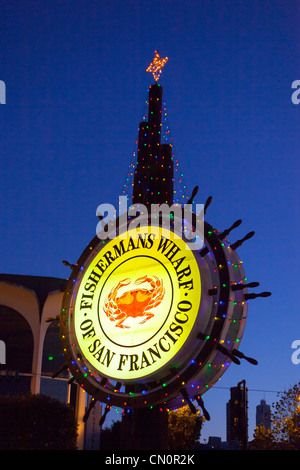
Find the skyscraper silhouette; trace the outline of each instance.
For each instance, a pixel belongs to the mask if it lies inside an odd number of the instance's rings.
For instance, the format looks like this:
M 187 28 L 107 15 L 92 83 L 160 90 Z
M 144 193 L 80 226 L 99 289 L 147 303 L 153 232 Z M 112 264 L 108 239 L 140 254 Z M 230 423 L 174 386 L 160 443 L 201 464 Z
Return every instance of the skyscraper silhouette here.
M 230 389 L 230 399 L 226 406 L 227 416 L 227 441 L 231 447 L 234 443 L 238 444 L 241 449 L 247 449 L 248 441 L 248 410 L 247 391 L 245 379 L 237 384 L 237 386 Z
M 267 430 L 271 430 L 271 414 L 270 405 L 267 405 L 265 400 L 261 400 L 259 405 L 257 405 L 256 410 L 256 426 L 262 426 Z

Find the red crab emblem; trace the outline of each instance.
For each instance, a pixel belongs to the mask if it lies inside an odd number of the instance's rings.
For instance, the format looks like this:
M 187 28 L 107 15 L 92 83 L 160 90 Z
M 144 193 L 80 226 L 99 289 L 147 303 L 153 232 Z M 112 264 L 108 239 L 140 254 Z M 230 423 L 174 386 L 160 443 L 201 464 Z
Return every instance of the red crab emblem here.
M 146 283 L 150 284 L 150 289 L 144 288 L 129 290 L 117 297 L 118 292 L 122 287 L 131 283 L 131 279 L 128 278 L 121 281 L 110 291 L 105 302 L 103 309 L 108 318 L 112 321 L 116 322 L 115 326 L 121 328 L 130 328 L 130 326 L 122 324 L 126 319 L 130 317 L 134 318 L 139 317 L 146 317 L 140 322 L 140 324 L 144 323 L 155 315 L 149 310 L 159 305 L 163 300 L 165 291 L 161 280 L 154 276 L 145 276 L 137 279 L 134 283 L 134 285 L 138 285 Z

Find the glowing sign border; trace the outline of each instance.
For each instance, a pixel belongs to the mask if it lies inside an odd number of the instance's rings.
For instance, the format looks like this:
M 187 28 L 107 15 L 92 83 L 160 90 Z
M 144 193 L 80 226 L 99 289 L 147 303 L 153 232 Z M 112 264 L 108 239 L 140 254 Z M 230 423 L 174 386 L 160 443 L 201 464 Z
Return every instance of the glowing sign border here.
M 107 377 L 92 377 L 88 372 L 88 368 L 84 357 L 75 355 L 77 349 L 70 344 L 67 326 L 70 320 L 69 300 L 79 272 L 93 250 L 97 250 L 102 242 L 96 236 L 84 251 L 75 267 L 69 280 L 62 307 L 61 318 L 61 330 L 65 359 L 74 380 L 97 400 L 123 408 L 145 407 L 162 404 L 170 409 L 184 405 L 180 396 L 183 387 L 187 389 L 190 395 L 194 398 L 206 392 L 225 371 L 231 362 L 230 350 L 238 348 L 242 337 L 247 316 L 247 304 L 244 300 L 244 295 L 247 289 L 231 292 L 231 282 L 242 283 L 245 279 L 245 274 L 238 256 L 226 240 L 220 240 L 218 232 L 205 222 L 205 246 L 210 256 L 201 255 L 201 251 L 196 256 L 201 275 L 202 291 L 200 310 L 206 319 L 206 323 L 197 325 L 199 333 L 188 341 L 188 348 L 190 352 L 190 360 L 181 362 L 175 367 L 168 369 L 167 373 L 161 378 L 156 377 L 152 382 L 145 383 L 138 381 L 125 384 L 111 380 Z M 218 290 L 215 295 L 210 294 L 213 289 Z M 224 345 L 228 346 L 228 356 L 225 350 Z

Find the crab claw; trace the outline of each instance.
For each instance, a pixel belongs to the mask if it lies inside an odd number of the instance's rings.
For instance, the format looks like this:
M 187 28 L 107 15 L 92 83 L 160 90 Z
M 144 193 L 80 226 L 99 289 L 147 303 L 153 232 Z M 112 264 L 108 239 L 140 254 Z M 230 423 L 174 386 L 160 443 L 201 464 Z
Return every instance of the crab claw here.
M 118 289 L 123 286 L 127 285 L 131 283 L 131 279 L 129 278 L 127 278 L 119 282 L 118 287 L 117 285 L 117 289 Z
M 140 278 L 138 278 L 135 282 L 135 284 L 138 285 L 148 280 L 149 279 L 148 276 L 144 276 Z

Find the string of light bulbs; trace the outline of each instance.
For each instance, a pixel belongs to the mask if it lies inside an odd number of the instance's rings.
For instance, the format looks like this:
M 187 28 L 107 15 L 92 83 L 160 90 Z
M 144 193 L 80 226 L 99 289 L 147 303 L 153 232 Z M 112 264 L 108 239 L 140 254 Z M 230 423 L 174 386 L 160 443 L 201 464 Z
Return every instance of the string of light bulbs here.
M 163 144 L 168 144 L 172 146 L 172 159 L 174 163 L 173 192 L 173 202 L 179 204 L 183 204 L 187 202 L 188 198 L 188 190 L 186 185 L 183 180 L 184 176 L 179 164 L 179 160 L 175 158 L 173 141 L 168 120 L 168 116 L 165 101 L 163 104 L 162 122 L 161 139 Z M 137 156 L 136 148 L 133 150 L 131 160 L 129 163 L 122 190 L 123 195 L 127 196 L 129 202 L 132 200 L 134 181 L 134 173 L 136 168 Z M 146 108 L 141 121 L 146 121 L 148 113 L 149 100 L 145 100 Z M 135 145 L 139 142 L 137 137 Z

